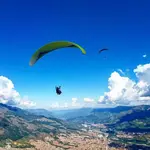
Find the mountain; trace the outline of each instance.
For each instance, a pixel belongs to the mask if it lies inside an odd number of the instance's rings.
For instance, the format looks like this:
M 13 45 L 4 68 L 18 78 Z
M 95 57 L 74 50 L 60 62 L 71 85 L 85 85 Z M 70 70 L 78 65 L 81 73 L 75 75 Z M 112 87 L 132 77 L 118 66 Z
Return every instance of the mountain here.
M 108 119 L 110 122 L 110 117 L 112 120 L 112 113 L 114 117 L 120 113 L 123 112 L 127 111 L 133 108 L 134 107 L 118 106 L 120 107 L 112 108 L 95 108 L 97 109 L 89 108 L 72 109 L 62 110 L 53 110 L 49 111 L 44 109 L 32 109 L 26 110 L 29 112 L 36 115 L 42 115 L 48 117 L 55 117 L 61 119 L 75 122 L 77 121 L 79 123 L 78 121 L 85 122 L 83 121 L 91 122 L 95 121 L 96 122 L 100 122 L 102 121 L 107 122 Z
M 27 111 L 16 107 L 12 107 L 4 104 L 0 104 L 0 141 L 8 139 L 15 140 L 22 139 L 20 138 L 31 136 L 37 136 L 42 133 L 46 133 L 55 135 L 55 134 L 59 133 L 68 132 L 72 132 L 76 131 L 77 128 L 76 125 L 69 124 L 66 122 L 59 119 L 57 119 L 53 117 L 47 117 L 40 115 L 36 115 Z
M 126 145 L 127 147 L 127 149 L 150 149 L 150 110 L 150 106 L 146 105 L 147 106 L 142 105 L 140 106 L 136 106 L 132 108 L 133 109 L 127 111 L 116 120 L 118 121 L 106 125 L 108 130 L 107 129 L 107 133 L 109 133 L 109 138 L 113 145 Z
M 90 115 L 77 117 L 67 119 L 69 122 L 81 124 L 85 122 L 88 123 L 99 123 L 107 125 L 110 128 L 116 130 L 129 131 L 133 132 L 132 131 L 150 132 L 150 106 L 148 105 L 143 105 L 139 106 L 121 106 L 113 108 L 102 108 L 94 109 L 88 114 Z
M 38 115 L 42 115 L 46 117 L 53 117 L 55 115 L 51 114 L 53 113 L 45 109 L 27 109 L 27 111 L 33 114 Z
M 98 125 L 99 130 L 105 134 L 108 134 L 109 144 L 110 147 L 116 147 L 118 150 L 118 147 L 125 147 L 128 149 L 150 149 L 150 106 L 148 105 L 142 105 L 140 106 L 121 106 L 113 108 L 101 108 L 93 109 L 87 116 L 83 116 L 71 118 L 67 119 L 67 121 L 74 123 L 81 124 L 86 123 L 92 129 L 96 127 L 91 124 L 104 124 L 102 125 Z
M 113 123 L 115 122 L 128 111 L 132 109 L 134 107 L 122 106 L 117 106 L 119 107 L 111 108 L 102 108 L 90 109 L 92 110 L 88 112 L 88 115 L 86 115 L 78 117 L 71 118 L 67 119 L 67 121 L 76 123 L 80 123 L 80 124 L 85 122 L 90 123 Z
M 150 132 L 150 106 L 148 105 L 141 105 L 139 106 L 120 106 L 113 108 L 98 108 L 94 109 L 90 108 L 86 108 L 67 110 L 56 110 L 51 112 L 44 110 L 34 110 L 34 114 L 40 114 L 40 112 L 45 116 L 54 116 L 65 120 L 69 122 L 69 123 L 76 124 L 91 123 L 89 124 L 95 123 L 99 123 L 107 125 L 107 127 L 116 130 L 128 131 L 133 132 Z
M 150 106 L 146 105 L 146 106 L 144 105 L 140 105 L 142 106 L 136 106 L 131 109 L 132 110 L 127 111 L 124 115 L 119 118 L 117 122 L 110 125 L 108 126 L 110 127 L 114 129 L 114 130 L 118 130 L 121 131 L 119 130 L 126 132 L 150 132 Z
M 62 137 L 59 133 L 64 133 L 65 137 L 69 141 L 72 139 L 71 134 L 74 138 L 78 135 L 82 137 L 88 130 L 84 133 L 82 132 L 86 127 L 85 128 L 81 126 L 82 123 L 90 123 L 88 124 L 96 123 L 105 124 L 101 126 L 91 126 L 89 133 L 91 136 L 91 131 L 96 132 L 100 131 L 103 135 L 103 133 L 110 136 L 108 137 L 112 144 L 116 145 L 117 143 L 119 144 L 128 143 L 128 146 L 135 144 L 139 146 L 145 146 L 144 143 L 148 146 L 150 145 L 149 141 L 150 125 L 150 106 L 145 105 L 128 107 L 129 106 L 121 106 L 114 108 L 98 108 L 94 109 L 90 108 L 86 108 L 70 110 L 54 111 L 51 112 L 43 109 L 31 110 L 25 110 L 15 107 L 13 107 L 0 103 L 0 147 L 5 145 L 6 147 L 7 143 L 3 141 L 9 141 L 9 140 L 17 142 L 25 148 L 30 147 L 37 144 L 27 141 L 31 138 L 34 138 L 35 140 L 40 139 L 44 139 L 45 137 L 49 138 L 53 138 L 53 142 L 50 144 L 56 144 L 57 142 L 61 143 Z M 59 119 L 54 117 L 52 117 L 57 115 L 65 119 L 63 120 Z M 16 146 L 12 141 L 12 146 Z M 82 131 L 80 129 L 82 127 Z
M 81 108 L 79 109 L 75 109 L 61 110 L 53 110 L 52 113 L 55 117 L 65 120 L 72 119 L 70 118 L 75 118 L 83 116 L 88 116 L 86 115 L 90 114 L 90 112 L 94 109 L 90 108 Z

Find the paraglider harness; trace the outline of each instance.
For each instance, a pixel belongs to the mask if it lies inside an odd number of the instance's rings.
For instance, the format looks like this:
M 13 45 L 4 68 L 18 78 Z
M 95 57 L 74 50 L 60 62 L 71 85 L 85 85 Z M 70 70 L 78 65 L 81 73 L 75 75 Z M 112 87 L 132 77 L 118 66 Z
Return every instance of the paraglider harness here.
M 56 87 L 56 91 L 57 95 L 60 95 L 62 93 L 60 89 L 62 87 L 60 86 L 58 87 Z

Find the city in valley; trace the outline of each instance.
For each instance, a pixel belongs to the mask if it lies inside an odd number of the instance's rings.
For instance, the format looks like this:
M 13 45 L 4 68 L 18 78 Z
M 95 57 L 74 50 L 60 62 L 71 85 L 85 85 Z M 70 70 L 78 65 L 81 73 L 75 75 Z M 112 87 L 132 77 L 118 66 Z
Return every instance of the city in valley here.
M 68 149 L 73 150 L 125 150 L 125 148 L 121 148 L 110 147 L 109 145 L 108 134 L 105 134 L 101 132 L 97 129 L 91 129 L 87 131 L 86 127 L 81 130 L 83 131 L 79 131 L 75 133 L 71 133 L 67 134 L 63 133 L 59 134 L 56 136 L 52 135 L 42 134 L 37 138 L 30 139 L 28 142 L 29 143 L 32 145 L 32 148 L 27 148 L 25 149 L 32 150 L 64 150 Z M 7 143 L 6 147 L 5 148 L 1 148 L 0 150 L 6 149 L 19 149 L 21 150 L 21 148 L 12 148 L 15 147 L 20 147 L 25 145 L 26 144 L 21 142 L 23 141 L 17 140 L 19 141 L 11 142 Z M 84 126 L 86 126 L 85 124 Z
M 104 124 L 89 124 L 83 123 L 80 131 L 77 131 L 73 133 L 62 133 L 55 135 L 51 134 L 49 135 L 44 133 L 39 135 L 38 138 L 34 138 L 28 139 L 28 142 L 26 143 L 27 142 L 22 142 L 22 140 L 13 141 L 6 143 L 6 144 L 5 148 L 0 148 L 0 150 L 7 149 L 18 150 L 16 149 L 23 150 L 23 149 L 30 150 L 64 150 L 68 149 L 73 150 L 125 150 L 129 149 L 127 148 L 125 143 L 120 143 L 121 139 L 131 140 L 135 138 L 136 137 L 140 137 L 145 136 L 150 139 L 150 134 L 141 134 L 118 132 L 115 136 L 111 136 L 111 134 L 107 133 L 108 129 L 107 128 Z M 28 148 L 25 148 L 27 143 L 29 143 Z M 23 147 L 24 147 L 24 148 L 20 148 Z

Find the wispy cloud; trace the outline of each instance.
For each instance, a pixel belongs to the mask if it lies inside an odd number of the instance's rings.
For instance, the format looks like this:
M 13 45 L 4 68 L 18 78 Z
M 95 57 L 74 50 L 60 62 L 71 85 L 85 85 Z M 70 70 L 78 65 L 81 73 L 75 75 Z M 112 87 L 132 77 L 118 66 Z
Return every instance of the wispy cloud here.
M 122 74 L 125 75 L 125 73 L 120 69 L 117 70 Z
M 21 107 L 31 107 L 36 105 L 37 104 L 29 100 L 27 96 L 22 98 L 19 93 L 19 92 L 15 90 L 14 85 L 12 81 L 6 77 L 2 76 L 0 76 L 0 102 L 5 104 Z
M 72 98 L 72 99 L 69 104 L 69 102 L 61 103 L 59 102 L 55 102 L 50 105 L 50 109 L 60 109 L 73 108 L 79 108 L 83 106 L 78 102 L 78 98 Z
M 145 54 L 144 53 L 143 58 L 146 58 L 148 56 Z
M 72 98 L 72 102 L 71 107 L 80 107 L 80 103 L 78 102 L 78 98 Z
M 94 101 L 94 99 L 88 98 L 84 98 L 84 102 L 89 103 L 95 102 Z

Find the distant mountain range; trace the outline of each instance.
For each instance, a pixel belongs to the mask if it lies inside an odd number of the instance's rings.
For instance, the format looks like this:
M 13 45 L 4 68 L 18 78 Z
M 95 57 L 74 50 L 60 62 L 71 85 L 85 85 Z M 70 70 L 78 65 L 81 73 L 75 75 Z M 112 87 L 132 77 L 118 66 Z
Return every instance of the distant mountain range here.
M 27 111 L 33 114 L 38 115 L 42 115 L 46 117 L 54 117 L 53 113 L 45 109 L 27 109 Z
M 148 105 L 143 105 L 139 106 L 120 106 L 113 108 L 103 108 L 93 109 L 87 116 L 83 116 L 75 117 L 67 119 L 67 121 L 78 124 L 87 123 L 99 123 L 107 125 L 110 129 L 123 131 L 128 132 L 150 132 L 150 106 Z
M 45 110 L 40 110 L 32 111 L 35 113 L 31 113 L 31 109 L 30 112 L 16 107 L 13 107 L 3 104 L 0 103 L 0 141 L 3 140 L 9 139 L 13 140 L 17 140 L 27 136 L 37 136 L 42 133 L 54 134 L 61 133 L 67 133 L 75 131 L 77 129 L 75 125 L 69 124 L 66 122 L 56 118 L 52 117 L 49 116 L 46 112 Z M 47 114 L 47 116 L 47 117 L 42 114 Z M 43 112 L 45 113 L 41 113 L 42 112 Z
M 72 118 L 76 118 L 82 116 L 86 116 L 91 113 L 92 110 L 94 109 L 90 108 L 81 108 L 79 109 L 75 109 L 61 110 L 54 110 L 52 111 L 52 115 L 58 118 L 65 120 L 71 119 Z
M 48 115 L 48 114 L 56 117 L 64 120 L 70 123 L 75 124 L 82 125 L 80 124 L 87 123 L 91 124 L 94 123 L 99 123 L 107 125 L 108 127 L 114 130 L 118 130 L 130 132 L 150 132 L 150 106 L 148 105 L 142 105 L 138 106 L 120 106 L 113 108 L 98 108 L 94 109 L 90 108 L 86 108 L 67 110 L 59 110 L 50 112 L 44 111 L 43 112 L 42 114 L 46 116 Z
M 98 108 L 94 109 L 90 108 L 85 108 L 73 110 L 71 111 L 73 112 L 63 113 L 63 118 L 59 117 L 62 119 L 65 118 L 67 121 L 76 123 L 80 123 L 80 124 L 85 122 L 90 123 L 114 123 L 118 117 L 122 115 L 126 112 L 130 110 L 135 107 L 120 106 L 113 108 Z
M 132 108 L 131 110 L 124 112 L 124 114 L 119 117 L 117 121 L 113 123 L 109 126 L 108 127 L 116 130 L 127 132 L 146 132 L 144 133 L 150 132 L 150 106 L 145 105 L 147 106 L 141 105 L 143 106 L 137 106 Z
M 8 139 L 15 140 L 20 139 L 24 137 L 36 137 L 42 133 L 55 135 L 58 133 L 68 133 L 80 130 L 80 125 L 85 122 L 90 124 L 94 123 L 98 123 L 105 124 L 111 132 L 123 131 L 126 132 L 150 132 L 150 106 L 146 105 L 128 107 L 126 106 L 121 106 L 114 108 L 100 108 L 94 109 L 90 108 L 86 108 L 70 110 L 54 111 L 51 112 L 43 109 L 25 110 L 15 107 L 13 107 L 0 103 L 0 141 Z M 59 117 L 59 119 L 55 117 Z

